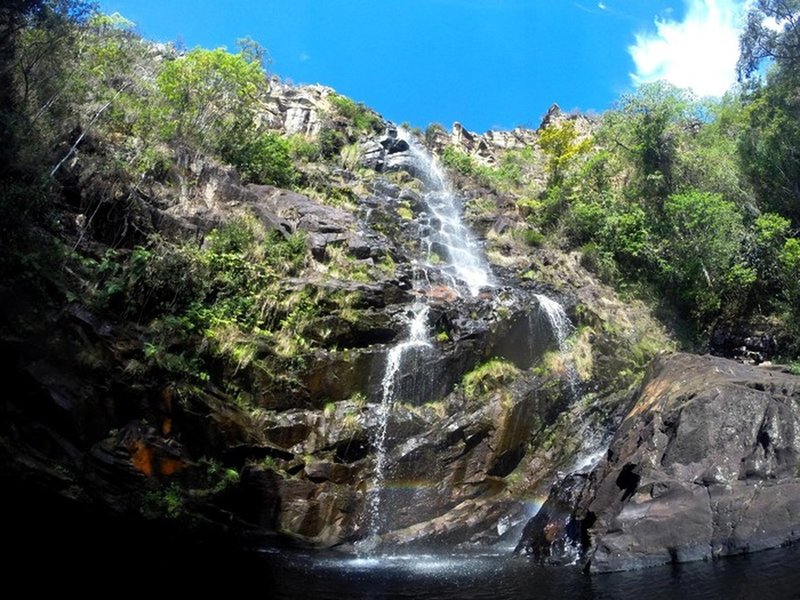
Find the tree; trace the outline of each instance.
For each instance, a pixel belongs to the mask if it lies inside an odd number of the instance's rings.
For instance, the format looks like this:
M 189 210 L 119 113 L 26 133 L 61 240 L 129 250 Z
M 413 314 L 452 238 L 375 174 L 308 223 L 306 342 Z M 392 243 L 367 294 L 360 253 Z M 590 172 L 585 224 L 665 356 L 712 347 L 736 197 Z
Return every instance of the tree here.
M 725 200 L 720 195 L 692 190 L 684 193 L 671 195 L 664 204 L 664 210 L 668 225 L 673 234 L 665 239 L 667 259 L 672 281 L 683 302 L 689 304 L 701 322 L 708 322 L 723 309 L 723 301 L 736 303 L 734 307 L 726 307 L 729 313 L 736 313 L 745 308 L 750 289 L 755 280 L 755 273 L 744 262 L 742 252 L 745 230 L 741 213 L 733 203 Z
M 252 127 L 259 93 L 266 85 L 265 75 L 256 55 L 249 60 L 243 53 L 231 54 L 223 49 L 207 50 L 198 48 L 191 51 L 184 57 L 175 59 L 165 64 L 158 76 L 157 83 L 168 105 L 169 113 L 164 124 L 164 134 L 180 141 L 190 141 L 204 149 L 219 149 L 229 136 L 242 135 L 242 131 Z
M 28 97 L 35 84 L 40 84 L 45 78 L 41 74 L 62 74 L 65 70 L 62 61 L 74 53 L 64 50 L 74 41 L 75 25 L 85 22 L 95 5 L 87 0 L 5 0 L 0 5 L 0 139 L 4 140 L 0 147 L 0 179 L 14 170 L 19 175 L 20 155 L 29 145 L 35 145 L 29 132 L 31 112 Z
M 686 126 L 698 120 L 700 107 L 691 94 L 663 81 L 641 86 L 634 94 L 623 96 L 616 109 L 605 116 L 598 136 L 602 144 L 610 148 L 622 150 L 633 169 L 633 191 L 644 196 L 651 208 L 657 208 L 666 196 L 674 191 L 673 174 L 679 138 Z
M 539 137 L 539 145 L 548 157 L 548 169 L 551 185 L 560 185 L 563 181 L 565 172 L 570 163 L 579 156 L 589 151 L 593 145 L 590 139 L 584 135 L 583 139 L 577 130 L 574 120 L 566 120 L 559 123 L 550 124 L 541 133 Z
M 774 61 L 788 74 L 800 61 L 800 0 L 755 0 L 747 16 L 747 23 L 740 41 L 740 56 L 737 67 L 740 80 L 749 79 L 765 61 Z

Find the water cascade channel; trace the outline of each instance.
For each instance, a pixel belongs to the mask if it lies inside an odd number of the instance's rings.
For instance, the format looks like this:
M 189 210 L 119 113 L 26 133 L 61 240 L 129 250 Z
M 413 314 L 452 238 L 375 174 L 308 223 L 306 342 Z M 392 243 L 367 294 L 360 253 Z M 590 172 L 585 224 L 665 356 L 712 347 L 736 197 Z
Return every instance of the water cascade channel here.
M 462 202 L 453 189 L 438 161 L 405 131 L 400 130 L 399 137 L 407 143 L 407 166 L 422 182 L 425 189 L 417 219 L 419 247 L 413 284 L 418 298 L 404 316 L 405 336 L 387 351 L 377 410 L 378 423 L 372 438 L 375 457 L 372 484 L 367 493 L 366 538 L 356 545 L 360 553 L 370 553 L 376 548 L 385 532 L 391 507 L 386 497 L 387 468 L 390 437 L 388 431 L 394 403 L 399 400 L 417 402 L 425 397 L 424 387 L 435 374 L 428 372 L 436 351 L 430 338 L 428 293 L 434 285 L 445 285 L 464 297 L 474 297 L 493 285 L 493 276 L 479 244 L 464 222 Z M 535 295 L 539 306 L 531 311 L 541 321 L 537 329 L 549 332 L 562 354 L 566 352 L 566 340 L 573 328 L 562 306 L 547 296 Z M 574 369 L 570 368 L 570 386 L 574 397 L 576 387 Z
M 359 550 L 370 551 L 378 543 L 383 521 L 382 493 L 386 475 L 387 431 L 393 403 L 396 399 L 398 383 L 410 366 L 423 364 L 425 354 L 433 351 L 428 329 L 429 309 L 426 298 L 432 280 L 445 281 L 461 295 L 475 296 L 484 288 L 491 286 L 491 272 L 477 242 L 463 222 L 461 202 L 450 184 L 437 160 L 404 130 L 400 130 L 399 135 L 409 146 L 408 152 L 413 171 L 423 182 L 426 188 L 423 198 L 425 211 L 417 217 L 421 254 L 415 262 L 417 266 L 414 287 L 419 295 L 415 303 L 405 316 L 406 337 L 388 351 L 381 386 L 381 394 L 378 412 L 378 426 L 372 440 L 375 451 L 374 483 L 368 493 L 368 537 L 359 544 Z M 421 380 L 425 374 L 416 373 L 416 379 Z

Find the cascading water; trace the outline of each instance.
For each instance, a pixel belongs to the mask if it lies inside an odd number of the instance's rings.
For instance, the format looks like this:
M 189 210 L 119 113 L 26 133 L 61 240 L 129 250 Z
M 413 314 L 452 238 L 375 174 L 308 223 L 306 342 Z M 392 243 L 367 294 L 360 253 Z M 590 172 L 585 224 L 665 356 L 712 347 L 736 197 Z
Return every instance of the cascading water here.
M 431 349 L 432 345 L 428 339 L 427 324 L 429 309 L 426 304 L 419 302 L 413 307 L 410 318 L 408 338 L 395 346 L 389 351 L 381 387 L 381 400 L 378 416 L 378 426 L 374 441 L 376 459 L 373 486 L 368 495 L 369 525 L 368 524 L 369 539 L 375 540 L 379 534 L 381 510 L 381 496 L 385 475 L 386 449 L 386 440 L 390 411 L 395 398 L 395 389 L 398 375 L 406 357 L 411 353 Z
M 562 305 L 561 304 L 542 294 L 536 294 L 535 296 L 551 327 L 560 351 L 562 354 L 567 351 L 566 340 L 574 328 Z
M 414 172 L 429 190 L 423 195 L 424 211 L 419 217 L 421 245 L 426 254 L 420 259 L 423 277 L 417 277 L 414 286 L 421 294 L 408 315 L 408 336 L 388 351 L 382 383 L 377 429 L 373 441 L 376 456 L 373 485 L 368 494 L 368 537 L 359 544 L 360 551 L 371 551 L 378 543 L 382 525 L 382 494 L 386 477 L 387 447 L 387 432 L 392 406 L 396 399 L 398 384 L 405 374 L 403 370 L 421 353 L 432 352 L 433 348 L 428 335 L 428 320 L 429 310 L 424 292 L 434 272 L 445 276 L 455 290 L 475 296 L 484 288 L 491 285 L 490 269 L 476 241 L 463 222 L 460 204 L 435 158 L 424 150 L 407 132 L 401 130 L 400 136 L 409 146 L 408 152 Z M 407 393 L 420 393 L 416 390 L 406 390 Z M 439 256 L 434 265 L 433 256 Z
M 489 267 L 481 252 L 477 242 L 463 221 L 461 203 L 456 195 L 436 158 L 428 152 L 407 132 L 401 129 L 398 136 L 409 144 L 409 151 L 416 173 L 424 182 L 428 189 L 424 196 L 426 211 L 420 218 L 421 239 L 425 250 L 426 269 L 437 267 L 439 271 L 448 277 L 452 286 L 459 290 L 465 289 L 473 296 L 477 295 L 481 289 L 491 285 L 491 275 Z
M 567 339 L 574 329 L 574 327 L 561 304 L 545 295 L 540 294 L 536 294 L 535 297 L 544 316 L 548 322 L 555 338 L 560 353 L 565 359 L 568 352 Z M 567 373 L 571 396 L 573 400 L 577 399 L 578 391 L 578 377 L 574 366 L 571 362 L 567 362 L 565 366 Z
M 562 357 L 566 357 L 568 349 L 566 341 L 570 334 L 574 331 L 574 327 L 561 304 L 542 294 L 536 294 L 536 298 L 542 311 L 550 326 Z M 584 471 L 595 466 L 600 459 L 605 455 L 608 445 L 608 441 L 605 436 L 595 432 L 583 440 L 582 450 L 567 471 L 571 473 Z M 565 366 L 571 395 L 573 401 L 579 399 L 578 375 L 574 365 L 567 361 Z

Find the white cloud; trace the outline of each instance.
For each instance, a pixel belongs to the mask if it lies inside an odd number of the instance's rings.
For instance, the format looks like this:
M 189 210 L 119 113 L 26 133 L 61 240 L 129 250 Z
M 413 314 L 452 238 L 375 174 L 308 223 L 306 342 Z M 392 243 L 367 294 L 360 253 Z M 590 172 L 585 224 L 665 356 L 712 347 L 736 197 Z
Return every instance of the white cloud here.
M 636 67 L 636 73 L 630 75 L 636 85 L 663 79 L 677 86 L 691 89 L 700 96 L 720 96 L 736 81 L 736 64 L 739 53 L 739 41 L 747 0 L 686 0 L 687 8 L 685 18 L 681 21 L 665 18 L 655 20 L 656 32 L 640 33 L 635 36 L 636 43 L 628 48 Z
M 602 2 L 598 2 L 597 7 L 598 9 L 603 10 L 607 10 L 607 6 L 606 4 Z

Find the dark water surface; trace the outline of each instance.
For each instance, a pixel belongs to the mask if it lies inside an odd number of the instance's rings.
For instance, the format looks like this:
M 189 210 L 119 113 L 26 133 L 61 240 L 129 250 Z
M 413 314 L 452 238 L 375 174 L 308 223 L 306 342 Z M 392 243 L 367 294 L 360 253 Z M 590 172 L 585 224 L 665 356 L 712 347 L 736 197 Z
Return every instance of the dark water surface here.
M 722 560 L 652 568 L 634 572 L 587 576 L 574 567 L 537 567 L 526 558 L 510 556 L 510 551 L 499 554 L 442 555 L 430 554 L 358 558 L 333 552 L 319 553 L 289 548 L 267 548 L 254 552 L 243 552 L 232 547 L 227 535 L 201 541 L 186 537 L 185 524 L 129 522 L 91 512 L 77 511 L 41 496 L 16 494 L 0 485 L 0 537 L 4 549 L 0 570 L 4 598 L 40 597 L 35 592 L 47 590 L 77 598 L 181 598 L 328 599 L 339 600 L 405 598 L 418 600 L 479 599 L 691 599 L 758 600 L 800 598 L 800 545 Z M 11 589 L 25 592 L 8 594 Z
M 264 551 L 263 558 L 266 570 L 269 574 L 271 598 L 346 599 L 412 598 L 417 599 L 540 599 L 544 598 L 611 599 L 682 599 L 686 598 L 763 599 L 800 598 L 800 545 L 715 561 L 659 567 L 633 572 L 586 576 L 574 567 L 536 567 L 525 558 L 487 555 L 425 555 L 382 558 L 349 559 L 334 555 L 318 555 L 296 552 Z

